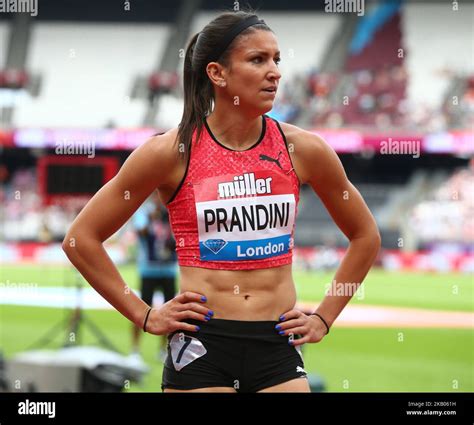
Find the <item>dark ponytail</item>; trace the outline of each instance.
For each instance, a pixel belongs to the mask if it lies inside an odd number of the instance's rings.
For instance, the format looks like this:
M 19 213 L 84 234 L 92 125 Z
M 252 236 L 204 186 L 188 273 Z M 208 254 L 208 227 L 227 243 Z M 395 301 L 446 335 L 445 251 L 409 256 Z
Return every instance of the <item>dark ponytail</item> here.
M 179 124 L 177 138 L 179 154 L 187 160 L 189 155 L 193 132 L 196 130 L 196 140 L 199 140 L 204 124 L 205 117 L 211 113 L 214 101 L 214 88 L 206 72 L 207 59 L 226 31 L 239 22 L 255 14 L 251 11 L 239 11 L 237 12 L 224 12 L 204 27 L 202 31 L 194 35 L 187 46 L 184 61 L 183 83 L 184 95 L 184 108 L 182 118 Z M 248 28 L 238 35 L 220 57 L 217 62 L 226 67 L 230 65 L 230 54 L 236 42 L 240 36 L 258 30 L 272 31 L 266 24 L 257 24 Z

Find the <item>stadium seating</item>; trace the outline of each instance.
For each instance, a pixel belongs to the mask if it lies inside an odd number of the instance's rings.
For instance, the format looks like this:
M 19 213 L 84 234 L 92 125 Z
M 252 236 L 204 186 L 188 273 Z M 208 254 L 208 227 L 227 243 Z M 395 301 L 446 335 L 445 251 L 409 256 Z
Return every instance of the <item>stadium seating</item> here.
M 48 23 L 34 25 L 28 69 L 42 74 L 43 80 L 40 97 L 23 101 L 16 111 L 15 126 L 77 127 L 140 126 L 146 106 L 144 102 L 130 100 L 133 79 L 137 74 L 150 72 L 155 64 L 168 31 L 168 25 L 116 25 Z

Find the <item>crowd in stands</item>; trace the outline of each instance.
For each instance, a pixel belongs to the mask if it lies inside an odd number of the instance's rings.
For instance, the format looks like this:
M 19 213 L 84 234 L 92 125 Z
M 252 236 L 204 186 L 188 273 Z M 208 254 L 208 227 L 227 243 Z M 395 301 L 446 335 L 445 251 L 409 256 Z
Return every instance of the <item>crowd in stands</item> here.
M 470 168 L 458 170 L 426 200 L 419 203 L 413 210 L 411 218 L 411 225 L 413 230 L 421 241 L 430 242 L 454 241 L 468 244 L 474 242 L 474 197 L 473 193 L 474 183 L 474 163 L 472 160 Z
M 13 173 L 10 180 L 0 186 L 0 198 L 2 206 L 0 210 L 0 221 L 2 225 L 0 229 L 0 240 L 9 241 L 36 241 L 45 242 L 62 241 L 69 225 L 78 213 L 81 206 L 74 202 L 69 203 L 44 205 L 39 192 L 37 176 L 34 168 L 19 169 Z
M 468 129 L 467 128 L 473 129 L 474 125 L 474 76 L 469 77 L 464 79 L 463 84 L 463 90 L 460 99 L 447 99 L 443 107 L 443 112 L 447 118 L 448 126 Z
M 310 126 L 322 128 L 366 128 L 382 130 L 397 129 L 420 132 L 434 132 L 443 131 L 451 127 L 464 129 L 471 128 L 474 123 L 474 77 L 467 78 L 467 87 L 458 104 L 448 107 L 441 105 L 437 109 L 427 105 L 410 102 L 406 94 L 409 77 L 404 65 L 391 65 L 375 71 L 368 69 L 338 73 L 325 73 L 314 70 L 302 75 L 296 75 L 289 81 L 285 83 L 283 91 L 279 95 L 272 112 L 277 119 L 295 124 L 305 111 L 309 111 Z

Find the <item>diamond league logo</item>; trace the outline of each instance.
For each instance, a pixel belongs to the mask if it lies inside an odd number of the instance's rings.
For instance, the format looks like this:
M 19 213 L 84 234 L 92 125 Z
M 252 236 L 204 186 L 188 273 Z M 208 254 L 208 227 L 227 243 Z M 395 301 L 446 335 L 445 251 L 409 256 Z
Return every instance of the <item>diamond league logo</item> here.
M 210 250 L 215 254 L 217 254 L 227 243 L 227 242 L 221 239 L 207 239 L 203 244 Z

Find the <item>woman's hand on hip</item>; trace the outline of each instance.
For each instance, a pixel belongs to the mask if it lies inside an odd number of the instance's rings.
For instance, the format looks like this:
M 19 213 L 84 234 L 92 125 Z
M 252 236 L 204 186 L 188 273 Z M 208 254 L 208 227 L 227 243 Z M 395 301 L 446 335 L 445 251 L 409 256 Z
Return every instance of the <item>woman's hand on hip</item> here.
M 192 292 L 184 292 L 164 304 L 159 308 L 153 308 L 150 314 L 146 327 L 146 332 L 158 335 L 165 335 L 173 332 L 177 330 L 185 330 L 193 332 L 197 332 L 200 327 L 183 322 L 187 319 L 193 319 L 205 322 L 211 319 L 214 313 L 202 304 L 208 301 L 204 295 Z
M 298 334 L 302 336 L 300 339 L 290 339 L 289 344 L 296 346 L 309 342 L 314 343 L 320 342 L 326 334 L 326 327 L 319 317 L 312 315 L 309 316 L 298 310 L 290 310 L 282 315 L 280 318 L 280 323 L 276 325 L 276 331 L 283 337 L 287 337 Z

